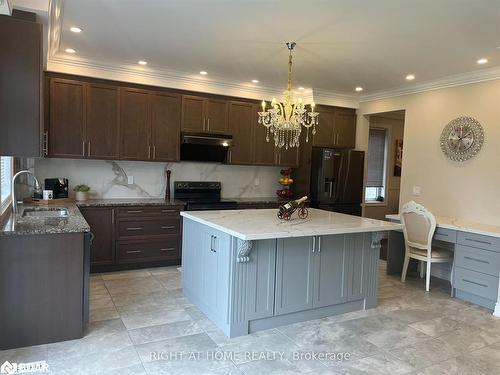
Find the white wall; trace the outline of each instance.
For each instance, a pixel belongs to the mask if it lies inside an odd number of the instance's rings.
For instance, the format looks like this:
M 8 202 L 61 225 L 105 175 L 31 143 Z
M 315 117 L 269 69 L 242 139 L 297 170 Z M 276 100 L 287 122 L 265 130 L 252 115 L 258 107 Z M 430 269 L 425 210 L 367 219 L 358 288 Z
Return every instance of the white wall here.
M 405 110 L 404 147 L 400 205 L 412 199 L 423 204 L 437 215 L 446 216 L 495 225 L 500 225 L 500 79 L 485 82 L 366 102 L 362 103 L 358 111 L 357 134 L 357 148 L 367 150 L 369 122 L 366 115 L 397 110 Z M 481 151 L 476 157 L 462 163 L 449 161 L 440 149 L 439 139 L 444 126 L 453 119 L 465 115 L 475 117 L 483 126 L 485 133 L 485 142 Z M 421 186 L 421 196 L 413 196 L 412 190 L 414 185 Z
M 275 196 L 275 192 L 279 187 L 278 181 L 280 176 L 278 167 L 237 166 L 209 163 L 194 163 L 190 162 L 168 163 L 123 161 L 79 160 L 73 159 L 35 159 L 35 174 L 42 184 L 45 178 L 62 177 L 68 178 L 70 183 L 70 194 L 73 194 L 72 190 L 75 185 L 84 183 L 91 187 L 92 197 L 97 198 L 163 197 L 166 183 L 165 170 L 169 168 L 172 172 L 171 179 L 173 189 L 173 181 L 222 181 L 222 197 L 270 197 Z M 128 176 L 133 176 L 134 184 L 128 184 Z M 259 186 L 255 185 L 258 178 Z

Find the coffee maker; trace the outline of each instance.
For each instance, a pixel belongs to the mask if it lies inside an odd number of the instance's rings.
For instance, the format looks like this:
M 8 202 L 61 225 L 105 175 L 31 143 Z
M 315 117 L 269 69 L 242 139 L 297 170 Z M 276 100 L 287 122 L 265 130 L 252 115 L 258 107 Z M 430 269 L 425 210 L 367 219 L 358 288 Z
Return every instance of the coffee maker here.
M 47 178 L 48 179 L 45 179 L 44 187 L 45 185 L 45 190 L 52 190 L 53 192 L 53 198 L 55 199 L 64 198 L 68 198 L 68 188 L 69 182 L 67 178 Z

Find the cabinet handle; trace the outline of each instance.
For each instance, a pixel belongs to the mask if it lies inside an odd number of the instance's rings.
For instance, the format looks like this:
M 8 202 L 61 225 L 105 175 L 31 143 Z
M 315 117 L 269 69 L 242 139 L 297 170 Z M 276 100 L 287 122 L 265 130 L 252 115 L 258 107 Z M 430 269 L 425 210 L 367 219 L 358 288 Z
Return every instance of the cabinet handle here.
M 176 227 L 174 226 L 162 226 L 161 229 L 173 229 Z
M 490 262 L 479 259 L 473 258 L 468 256 L 464 256 L 464 259 L 466 259 L 482 263 L 486 264 L 490 264 Z
M 316 238 L 317 237 L 313 236 L 312 241 L 313 241 L 312 246 L 312 250 L 313 254 L 315 252 Z
M 142 229 L 141 227 L 129 227 L 127 228 L 126 229 L 126 230 L 131 231 L 143 230 Z
M 153 149 L 153 158 L 155 161 L 156 157 L 156 147 L 154 144 Z
M 160 251 L 172 251 L 176 249 L 174 247 L 170 247 L 168 248 L 161 248 Z
M 230 150 L 228 151 L 229 155 L 229 163 L 231 163 L 232 159 L 232 150 Z
M 491 245 L 491 242 L 480 240 L 470 238 L 466 238 L 466 240 L 472 242 L 479 243 L 487 245 Z
M 488 287 L 488 285 L 480 283 L 466 279 L 462 279 L 462 281 L 476 285 L 483 287 Z
M 171 213 L 176 211 L 174 210 L 172 210 L 164 209 L 160 212 L 167 213 Z
M 207 129 L 209 132 L 210 128 L 210 118 L 207 118 Z
M 203 129 L 205 132 L 206 128 L 206 119 L 204 116 L 203 121 Z
M 82 156 L 85 157 L 85 141 L 82 141 Z
M 217 252 L 216 247 L 215 249 L 216 245 L 216 242 L 217 236 L 213 236 L 213 241 L 214 245 L 213 248 L 213 252 Z
M 148 159 L 151 159 L 151 147 L 149 144 L 148 149 Z
M 88 141 L 88 155 L 90 158 L 91 154 L 91 141 Z
M 111 211 L 112 213 L 112 215 L 111 219 L 113 225 L 115 222 L 115 210 L 113 209 Z
M 43 139 L 42 146 L 43 150 L 42 151 L 44 156 L 47 156 L 48 154 L 48 132 L 46 129 L 43 134 Z
M 140 253 L 141 253 L 141 250 L 131 250 L 127 251 L 127 254 Z
M 213 237 L 215 236 L 211 235 L 210 250 L 211 251 L 213 252 Z
M 318 253 L 321 253 L 321 237 L 318 237 Z
M 140 210 L 127 210 L 127 213 L 141 213 L 144 211 Z

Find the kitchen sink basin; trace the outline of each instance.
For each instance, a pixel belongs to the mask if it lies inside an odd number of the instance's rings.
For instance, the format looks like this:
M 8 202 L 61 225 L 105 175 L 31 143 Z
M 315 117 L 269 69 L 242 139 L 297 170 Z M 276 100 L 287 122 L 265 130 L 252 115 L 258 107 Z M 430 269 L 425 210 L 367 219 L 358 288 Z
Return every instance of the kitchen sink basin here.
M 56 207 L 41 207 L 37 208 L 28 208 L 24 209 L 22 216 L 25 217 L 31 217 L 46 218 L 51 217 L 60 218 L 64 218 L 69 216 L 69 212 L 66 208 Z

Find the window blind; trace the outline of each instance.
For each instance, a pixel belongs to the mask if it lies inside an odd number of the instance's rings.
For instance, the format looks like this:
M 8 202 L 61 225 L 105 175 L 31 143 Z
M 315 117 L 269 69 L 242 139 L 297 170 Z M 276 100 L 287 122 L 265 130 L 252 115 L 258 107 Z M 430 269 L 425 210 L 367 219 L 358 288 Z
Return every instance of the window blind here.
M 369 131 L 368 160 L 367 181 L 367 187 L 383 187 L 385 184 L 385 178 L 384 174 L 385 166 L 386 129 L 381 129 L 371 128 Z
M 8 205 L 10 201 L 11 197 L 11 188 L 12 166 L 12 157 L 5 157 L 1 156 L 0 159 L 0 215 L 4 212 Z

